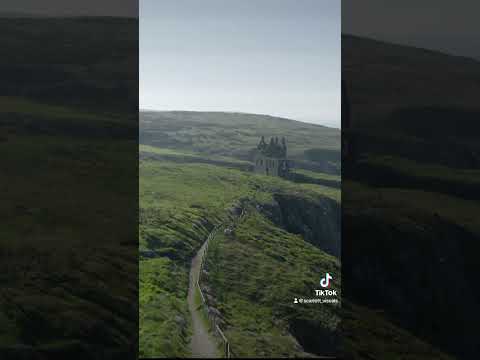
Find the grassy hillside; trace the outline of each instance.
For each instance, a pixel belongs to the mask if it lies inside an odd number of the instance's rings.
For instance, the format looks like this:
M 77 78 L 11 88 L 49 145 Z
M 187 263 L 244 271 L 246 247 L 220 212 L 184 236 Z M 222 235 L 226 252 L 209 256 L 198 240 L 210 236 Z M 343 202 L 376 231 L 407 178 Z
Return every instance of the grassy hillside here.
M 204 281 L 208 288 L 207 297 L 221 313 L 224 319 L 223 326 L 236 356 L 310 356 L 315 352 L 325 352 L 333 348 L 338 318 L 346 322 L 346 352 L 360 358 L 367 352 L 376 356 L 400 359 L 405 356 L 404 342 L 408 343 L 411 357 L 425 359 L 449 359 L 446 355 L 397 325 L 383 313 L 379 313 L 351 304 L 343 310 L 316 304 L 309 307 L 296 307 L 292 302 L 293 297 L 309 295 L 318 282 L 319 275 L 327 271 L 339 274 L 339 261 L 308 242 L 301 236 L 290 233 L 273 221 L 271 208 L 276 194 L 288 194 L 308 203 L 325 195 L 339 202 L 340 190 L 312 184 L 298 184 L 279 179 L 267 178 L 236 169 L 208 164 L 197 164 L 194 158 L 189 162 L 143 159 L 140 165 L 140 200 L 141 212 L 140 235 L 140 295 L 140 350 L 142 356 L 188 356 L 188 345 L 190 330 L 186 301 L 189 261 L 206 237 L 213 225 L 230 219 L 231 209 L 243 204 L 247 210 L 247 216 L 236 228 L 234 237 L 219 235 L 209 248 L 207 266 Z M 374 193 L 363 199 L 364 190 L 360 189 L 355 192 L 359 207 L 378 206 L 378 199 L 387 196 Z M 398 208 L 407 198 L 393 188 L 387 195 L 398 200 L 389 207 Z M 417 202 L 417 207 L 423 203 L 428 206 L 428 193 L 424 201 Z M 334 287 L 340 286 L 340 278 L 336 275 Z M 465 214 L 464 224 L 473 220 Z M 441 216 L 455 216 L 451 213 L 441 212 Z M 375 324 L 377 333 L 372 333 L 371 324 Z M 446 209 L 446 203 L 438 205 Z M 367 333 L 369 342 L 364 343 Z
M 317 170 L 339 173 L 340 163 L 339 154 L 340 130 L 281 118 L 262 115 L 235 113 L 205 112 L 191 112 L 176 111 L 172 112 L 140 112 L 140 143 L 158 147 L 200 153 L 204 155 L 215 155 L 226 156 L 246 160 L 251 160 L 251 152 L 257 145 L 262 134 L 267 138 L 271 136 L 286 136 L 289 156 L 296 161 L 299 167 L 313 168 Z
M 348 359 L 373 359 L 412 360 L 453 360 L 454 358 L 433 347 L 428 343 L 421 340 L 416 337 L 411 333 L 391 322 L 382 311 L 377 311 L 350 303 L 344 298 L 342 302 L 341 321 L 342 340 L 344 345 L 344 357 Z
M 137 295 L 136 235 L 130 230 L 135 228 L 135 209 L 131 208 L 132 190 L 137 186 L 134 167 L 125 170 L 125 164 L 136 162 L 136 141 L 118 136 L 113 140 L 101 134 L 104 124 L 97 116 L 77 112 L 75 108 L 47 106 L 31 100 L 15 98 L 2 98 L 0 151 L 7 155 L 2 162 L 3 173 L 8 175 L 8 181 L 1 182 L 0 189 L 4 195 L 0 206 L 3 222 L 0 232 L 1 246 L 0 269 L 4 277 L 0 307 L 0 316 L 3 325 L 0 334 L 0 352 L 9 351 L 13 354 L 26 353 L 32 355 L 36 353 L 91 356 L 135 352 L 135 345 L 132 336 L 137 327 L 135 299 Z M 73 136 L 66 136 L 62 129 L 76 127 L 84 129 Z M 86 137 L 88 127 L 99 130 L 96 136 Z
M 480 108 L 476 97 L 480 89 L 480 62 L 476 60 L 432 51 L 351 36 L 342 36 L 342 69 L 347 87 L 352 116 L 352 127 L 349 131 L 356 144 L 357 152 L 371 152 L 383 155 L 401 156 L 418 162 L 440 164 L 456 168 L 480 168 L 480 147 L 474 136 L 480 132 L 479 118 Z
M 264 203 L 272 202 L 274 194 L 281 193 L 295 194 L 313 199 L 323 196 L 339 201 L 340 194 L 338 189 L 310 184 L 297 184 L 281 179 L 261 176 L 234 168 L 209 164 L 198 164 L 194 156 L 189 162 L 181 162 L 153 159 L 143 159 L 140 163 L 140 295 L 140 356 L 188 356 L 189 326 L 190 317 L 187 312 L 186 299 L 188 280 L 189 262 L 215 224 L 225 221 L 229 218 L 229 209 L 243 199 Z M 307 249 L 319 255 L 315 266 L 338 266 L 335 260 L 301 239 L 284 231 L 285 237 L 283 246 L 292 247 L 292 258 L 289 263 L 297 260 L 302 263 L 306 261 Z M 279 334 L 285 331 L 285 322 L 269 328 L 265 333 Z M 277 340 L 273 338 L 266 346 L 271 353 Z M 172 154 L 171 150 L 147 148 L 149 152 L 164 152 Z M 311 283 L 318 280 L 312 273 L 304 276 Z M 293 355 L 298 349 L 287 346 L 285 352 Z M 271 287 L 280 286 L 281 278 L 276 278 Z M 250 231 L 261 231 L 261 222 L 256 227 L 250 227 Z M 234 328 L 240 331 L 247 324 L 243 322 Z M 281 232 L 279 228 L 269 223 L 271 228 Z M 237 316 L 243 317 L 246 306 Z M 267 308 L 273 304 L 266 302 L 263 306 Z M 256 249 L 252 247 L 249 251 L 253 253 Z M 236 266 L 233 262 L 227 267 Z M 275 266 L 274 262 L 267 266 Z
M 379 122 L 381 126 L 390 127 L 389 118 L 392 112 L 407 108 L 449 108 L 480 111 L 480 107 L 476 95 L 480 90 L 480 63 L 473 59 L 445 54 L 434 51 L 388 43 L 354 36 L 342 35 L 342 73 L 350 92 L 350 99 L 353 111 L 353 123 L 357 126 L 367 125 L 371 128 L 374 122 Z
M 199 163 L 203 163 L 224 166 L 246 170 L 251 170 L 253 164 L 251 162 L 223 156 L 207 155 L 185 151 L 180 150 L 180 151 L 171 149 L 154 147 L 147 145 L 140 145 L 139 148 L 141 158 L 146 158 L 169 161 L 190 163 L 194 162 Z
M 473 334 L 480 318 L 477 310 L 480 297 L 476 284 L 478 273 L 475 256 L 479 250 L 479 223 L 474 214 L 478 213 L 479 145 L 473 138 L 479 132 L 477 95 L 480 88 L 480 63 L 474 60 L 421 49 L 348 36 L 342 38 L 342 66 L 352 113 L 352 128 L 347 130 L 355 156 L 345 161 L 342 175 L 343 221 L 350 226 L 344 228 L 343 269 L 344 297 L 355 304 L 350 313 L 364 327 L 347 346 L 355 358 L 368 359 L 381 349 L 396 349 L 396 338 L 383 336 L 377 345 L 369 335 L 376 332 L 377 319 L 414 336 L 408 340 L 408 349 L 416 348 L 414 337 L 431 347 L 424 350 L 417 357 L 434 358 L 437 350 L 461 359 L 475 357 L 480 351 Z M 369 325 L 361 320 L 370 311 L 376 311 L 376 320 Z M 370 343 L 370 347 L 358 352 L 362 344 Z M 457 294 L 462 294 L 462 301 L 458 302 Z M 447 282 L 450 291 L 444 291 Z
M 0 297 L 0 353 L 3 358 L 110 358 L 135 355 L 137 351 L 138 308 L 137 253 L 137 158 L 137 73 L 138 21 L 133 19 L 79 18 L 4 18 L 0 19 L 0 46 L 5 56 L 0 57 L 0 150 L 3 154 L 0 211 L 3 225 L 0 229 L 0 272 L 2 276 L 2 289 Z
M 141 275 L 142 300 L 141 305 L 141 350 L 143 355 L 188 356 L 189 316 L 185 309 L 189 261 L 215 223 L 229 222 L 232 207 L 244 206 L 248 214 L 235 229 L 234 236 L 218 235 L 209 248 L 207 265 L 203 280 L 205 293 L 209 302 L 222 316 L 222 326 L 236 356 L 308 356 L 335 352 L 339 318 L 346 319 L 346 351 L 350 356 L 362 358 L 366 353 L 381 358 L 400 359 L 406 357 L 401 342 L 408 342 L 412 358 L 432 359 L 447 358 L 443 353 L 395 324 L 394 319 L 351 304 L 340 314 L 340 308 L 316 304 L 309 307 L 295 307 L 292 301 L 293 297 L 309 295 L 318 282 L 319 274 L 329 271 L 339 274 L 339 261 L 321 250 L 300 227 L 324 222 L 308 215 L 322 213 L 315 204 L 323 195 L 340 202 L 339 177 L 332 170 L 329 175 L 315 167 L 295 168 L 295 182 L 253 175 L 240 166 L 237 160 L 248 163 L 250 149 L 255 146 L 262 131 L 269 135 L 288 136 L 291 154 L 302 164 L 310 164 L 312 157 L 318 156 L 324 161 L 338 161 L 339 133 L 326 136 L 323 128 L 263 116 L 240 114 L 169 112 L 168 113 L 141 113 L 141 222 L 140 245 L 142 274 L 156 273 L 160 279 L 165 279 L 170 271 L 180 280 L 174 285 L 165 280 L 156 283 L 150 275 Z M 373 333 L 369 327 L 376 323 L 378 333 Z M 318 234 L 326 230 L 309 228 Z M 337 276 L 334 286 L 338 287 L 341 279 Z
M 0 18 L 0 31 L 3 35 L 0 41 L 0 49 L 10 56 L 3 56 L 0 60 L 0 75 L 3 80 L 1 86 L 3 95 L 27 97 L 43 103 L 60 104 L 95 109 L 99 112 L 130 112 L 130 117 L 124 120 L 135 120 L 138 104 L 138 19 L 89 17 L 77 18 L 70 18 Z
M 231 344 L 231 348 L 236 357 L 277 357 L 308 356 L 308 352 L 323 355 L 335 354 L 338 337 L 337 329 L 339 321 L 339 304 L 310 304 L 300 305 L 292 303 L 295 297 L 313 297 L 313 289 L 318 288 L 319 274 L 332 273 L 335 277 L 333 288 L 337 290 L 340 297 L 340 268 L 338 260 L 305 241 L 301 236 L 295 235 L 277 227 L 251 207 L 247 216 L 236 228 L 234 239 L 221 234 L 209 248 L 206 280 L 210 289 L 208 295 L 212 302 L 224 316 L 225 333 Z
M 480 294 L 475 286 L 478 271 L 476 254 L 480 251 L 479 245 L 480 223 L 475 215 L 480 208 L 478 202 L 459 198 L 422 189 L 370 187 L 358 182 L 345 182 L 343 186 L 344 208 L 344 221 L 350 225 L 344 231 L 344 275 L 345 289 L 344 296 L 370 308 L 377 309 L 384 320 L 447 353 L 474 352 L 475 346 L 469 339 L 470 333 L 475 329 L 479 316 L 475 309 Z M 462 306 L 458 306 L 456 294 L 463 294 Z M 442 290 L 446 282 L 450 283 L 448 294 Z M 453 336 L 458 337 L 454 345 L 447 341 Z M 419 289 L 423 290 L 412 299 L 410 295 Z M 369 274 L 367 278 L 359 275 L 360 268 L 362 274 Z M 391 341 L 387 341 L 387 346 L 395 346 Z M 447 312 L 449 316 L 438 316 Z

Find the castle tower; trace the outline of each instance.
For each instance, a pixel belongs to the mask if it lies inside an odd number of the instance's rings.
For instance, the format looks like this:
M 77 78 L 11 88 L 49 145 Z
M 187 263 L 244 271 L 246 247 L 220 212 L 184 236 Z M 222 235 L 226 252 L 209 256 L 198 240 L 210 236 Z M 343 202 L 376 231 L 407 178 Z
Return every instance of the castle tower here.
M 256 153 L 254 157 L 254 172 L 264 175 L 284 177 L 288 176 L 289 170 L 289 163 L 287 159 L 287 149 L 285 136 L 283 137 L 280 143 L 278 137 L 271 137 L 269 144 L 266 144 L 263 135 L 257 147 Z

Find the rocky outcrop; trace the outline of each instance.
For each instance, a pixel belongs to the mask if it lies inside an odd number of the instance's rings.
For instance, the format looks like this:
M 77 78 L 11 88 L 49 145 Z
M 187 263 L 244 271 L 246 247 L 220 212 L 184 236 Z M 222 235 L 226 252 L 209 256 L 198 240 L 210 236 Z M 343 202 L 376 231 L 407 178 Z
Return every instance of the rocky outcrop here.
M 261 204 L 258 209 L 277 225 L 292 233 L 301 235 L 306 241 L 314 245 L 324 251 L 339 258 L 341 247 L 341 222 L 340 218 L 341 214 L 339 203 L 327 197 L 320 196 L 316 199 L 311 199 L 294 194 L 276 193 L 272 204 Z

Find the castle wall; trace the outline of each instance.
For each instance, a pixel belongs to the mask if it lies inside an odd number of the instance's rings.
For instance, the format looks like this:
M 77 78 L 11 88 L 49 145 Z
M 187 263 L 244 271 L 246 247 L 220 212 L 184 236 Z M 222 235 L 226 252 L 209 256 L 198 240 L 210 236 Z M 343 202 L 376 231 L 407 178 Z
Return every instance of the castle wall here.
M 282 165 L 286 162 L 286 159 L 271 158 L 264 156 L 257 156 L 254 160 L 254 172 L 264 175 L 271 176 L 279 176 L 283 175 L 283 169 Z

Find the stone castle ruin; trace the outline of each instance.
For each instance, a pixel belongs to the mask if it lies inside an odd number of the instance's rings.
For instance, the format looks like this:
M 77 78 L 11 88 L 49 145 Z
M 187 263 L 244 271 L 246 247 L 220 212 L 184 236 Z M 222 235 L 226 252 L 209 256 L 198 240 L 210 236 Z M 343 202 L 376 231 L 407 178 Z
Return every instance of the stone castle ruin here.
M 269 144 L 266 143 L 263 135 L 257 147 L 254 158 L 254 172 L 265 175 L 272 176 L 286 177 L 288 176 L 291 165 L 287 158 L 287 149 L 285 136 L 281 139 L 280 143 L 278 137 L 271 138 Z

